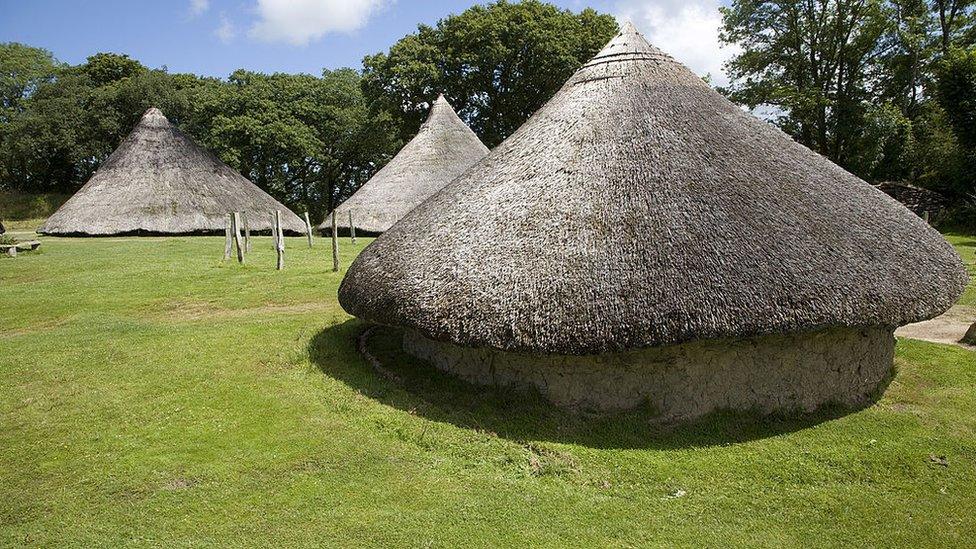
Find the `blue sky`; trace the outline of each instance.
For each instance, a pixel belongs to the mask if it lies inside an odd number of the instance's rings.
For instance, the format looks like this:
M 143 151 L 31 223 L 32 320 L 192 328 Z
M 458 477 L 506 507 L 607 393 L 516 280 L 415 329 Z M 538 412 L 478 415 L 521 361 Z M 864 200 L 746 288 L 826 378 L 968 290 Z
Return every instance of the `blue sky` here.
M 418 23 L 432 24 L 451 13 L 458 13 L 473 4 L 475 0 L 170 0 L 166 1 L 132 0 L 0 0 L 0 42 L 15 41 L 50 49 L 59 59 L 73 64 L 81 62 L 89 55 L 103 51 L 126 53 L 152 67 L 167 66 L 171 72 L 186 72 L 223 77 L 240 68 L 270 72 L 304 72 L 318 74 L 322 68 L 360 67 L 362 56 L 385 50 L 399 38 L 415 30 Z M 650 39 L 701 74 L 710 73 L 721 83 L 721 62 L 730 55 L 728 48 L 720 49 L 717 40 L 718 0 L 550 0 L 554 4 L 577 11 L 587 6 L 635 22 Z

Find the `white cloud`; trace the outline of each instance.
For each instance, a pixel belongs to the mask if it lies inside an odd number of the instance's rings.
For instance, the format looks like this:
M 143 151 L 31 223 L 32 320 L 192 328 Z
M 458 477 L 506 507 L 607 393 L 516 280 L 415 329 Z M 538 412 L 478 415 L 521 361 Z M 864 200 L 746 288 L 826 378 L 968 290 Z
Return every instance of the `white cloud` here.
M 722 67 L 723 63 L 740 51 L 734 46 L 721 47 L 718 36 L 722 18 L 718 9 L 721 4 L 718 0 L 617 0 L 614 11 L 621 22 L 631 20 L 651 43 L 667 52 L 701 76 L 710 74 L 714 85 L 728 85 L 728 79 Z
M 237 29 L 231 20 L 223 13 L 221 13 L 219 26 L 214 30 L 214 34 L 223 44 L 228 44 L 236 38 L 237 34 Z
M 190 0 L 190 6 L 189 11 L 191 17 L 196 17 L 201 15 L 205 13 L 209 10 L 210 6 L 210 0 Z
M 329 32 L 350 32 L 362 28 L 372 15 L 388 4 L 391 0 L 258 0 L 256 8 L 259 19 L 251 28 L 249 33 L 252 37 L 269 42 L 284 42 L 301 46 L 320 38 Z

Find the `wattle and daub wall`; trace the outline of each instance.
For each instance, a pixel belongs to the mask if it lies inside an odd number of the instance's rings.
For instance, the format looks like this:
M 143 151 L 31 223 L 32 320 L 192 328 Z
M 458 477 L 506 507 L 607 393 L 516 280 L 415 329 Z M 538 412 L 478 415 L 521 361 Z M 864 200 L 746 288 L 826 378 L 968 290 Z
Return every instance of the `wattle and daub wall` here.
M 893 370 L 894 338 L 890 328 L 851 329 L 839 328 L 819 332 L 767 336 L 737 340 L 709 340 L 621 353 L 588 356 L 530 355 L 465 347 L 434 341 L 408 329 L 404 334 L 405 351 L 473 384 L 536 389 L 554 405 L 578 411 L 614 412 L 647 404 L 665 421 L 694 419 L 719 409 L 765 413 L 798 411 L 809 412 L 827 404 L 857 406 L 867 403 L 889 380 Z

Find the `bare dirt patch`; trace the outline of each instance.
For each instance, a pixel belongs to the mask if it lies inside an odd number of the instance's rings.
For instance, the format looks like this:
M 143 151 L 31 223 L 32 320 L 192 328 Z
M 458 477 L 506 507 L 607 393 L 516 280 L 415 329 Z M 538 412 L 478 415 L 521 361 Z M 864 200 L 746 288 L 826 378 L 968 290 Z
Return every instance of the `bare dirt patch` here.
M 938 343 L 958 345 L 976 351 L 976 347 L 971 346 L 960 343 L 970 328 L 976 321 L 976 308 L 965 306 L 957 306 L 951 309 L 946 314 L 931 320 L 903 327 L 896 331 L 896 336 Z

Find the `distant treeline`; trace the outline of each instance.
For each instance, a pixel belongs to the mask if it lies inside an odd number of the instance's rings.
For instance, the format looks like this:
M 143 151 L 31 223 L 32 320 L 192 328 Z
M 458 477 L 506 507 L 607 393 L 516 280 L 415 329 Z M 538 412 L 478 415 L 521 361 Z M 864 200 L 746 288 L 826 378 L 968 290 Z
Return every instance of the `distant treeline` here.
M 576 14 L 535 0 L 476 6 L 402 38 L 386 52 L 364 58 L 362 69 L 325 70 L 321 75 L 264 74 L 240 70 L 221 80 L 148 68 L 124 55 L 102 52 L 78 67 L 61 64 L 47 51 L 19 44 L 0 44 L 0 188 L 25 192 L 73 192 L 86 180 L 150 105 L 159 107 L 184 130 L 275 197 L 296 210 L 309 209 L 318 218 L 347 197 L 383 165 L 418 128 L 431 101 L 442 91 L 490 148 L 512 133 L 618 30 L 613 17 L 588 9 Z M 976 200 L 976 3 L 971 0 L 734 0 L 723 12 L 722 40 L 740 49 L 727 68 L 732 84 L 721 91 L 740 104 L 772 113 L 777 124 L 800 142 L 869 181 L 900 180 L 941 191 L 960 209 Z
M 544 103 L 579 66 L 595 54 L 618 30 L 613 18 L 588 9 L 576 14 L 536 1 L 478 6 L 440 21 L 436 27 L 423 26 L 394 45 L 389 52 L 365 58 L 363 69 L 324 70 L 321 75 L 263 74 L 239 69 L 224 80 L 149 68 L 123 54 L 99 53 L 76 67 L 61 63 L 45 50 L 14 43 L 0 44 L 0 189 L 33 193 L 74 192 L 85 182 L 151 105 L 160 108 L 172 122 L 265 190 L 296 211 L 309 210 L 318 220 L 366 181 L 418 130 L 432 101 L 442 91 L 490 147 L 504 139 Z

